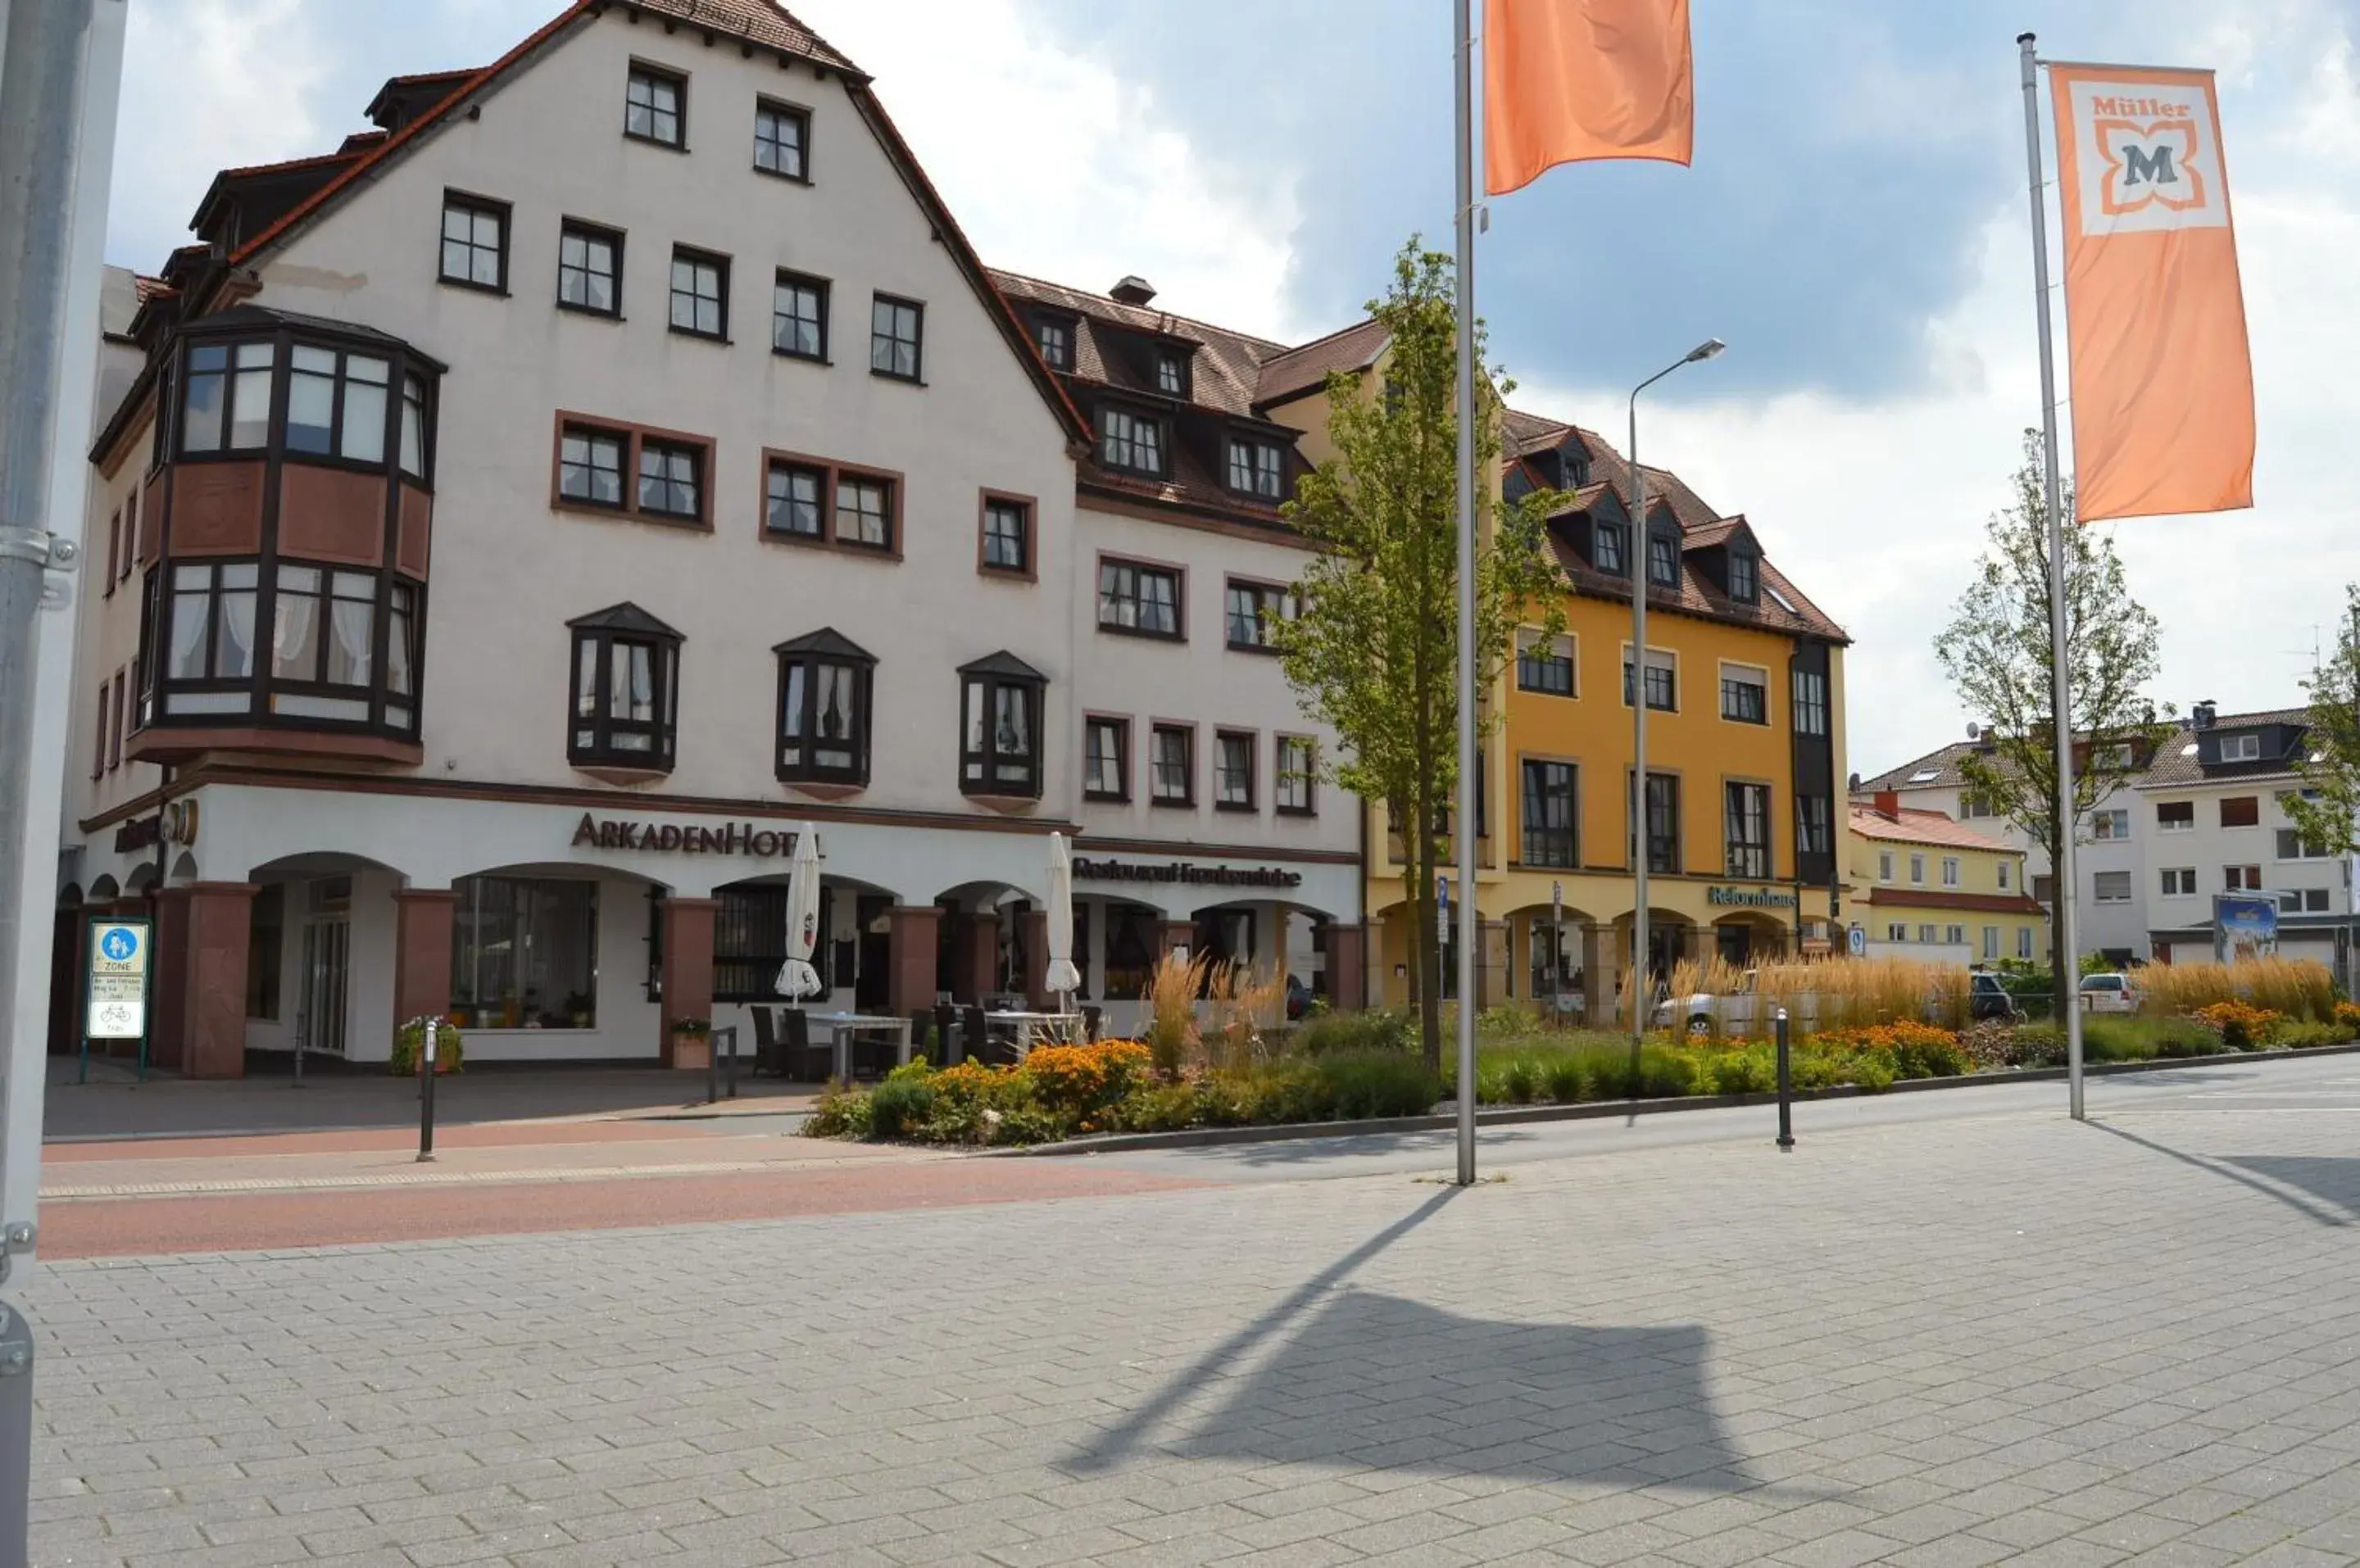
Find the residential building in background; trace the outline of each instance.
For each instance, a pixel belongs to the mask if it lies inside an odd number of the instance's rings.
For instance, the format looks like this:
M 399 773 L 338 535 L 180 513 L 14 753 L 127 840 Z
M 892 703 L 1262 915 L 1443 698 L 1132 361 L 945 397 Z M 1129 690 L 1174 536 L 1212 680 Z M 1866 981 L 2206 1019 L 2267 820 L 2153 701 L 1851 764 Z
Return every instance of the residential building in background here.
M 1634 490 L 1627 461 L 1593 431 L 1513 409 L 1505 415 L 1502 485 L 1508 498 L 1553 488 L 1568 497 L 1549 524 L 1549 543 L 1568 579 L 1566 630 L 1552 640 L 1527 627 L 1491 701 L 1505 715 L 1483 752 L 1478 896 L 1484 942 L 1477 967 L 1482 1002 L 1573 995 L 1590 1018 L 1605 1017 L 1633 959 L 1633 701 L 1643 698 L 1651 710 L 1644 835 L 1651 878 L 1650 970 L 1663 977 L 1680 961 L 1715 955 L 1739 966 L 1766 956 L 1830 952 L 1837 912 L 1845 634 L 1775 567 L 1746 517 L 1721 515 L 1669 472 L 1647 469 L 1648 526 L 1633 528 Z M 1383 999 L 1406 1002 L 1411 931 L 1397 835 L 1372 831 L 1369 906 L 1382 923 Z M 1649 597 L 1649 645 L 1634 681 L 1630 596 L 1642 573 Z
M 1846 875 L 1851 889 L 1849 928 L 1862 931 L 1863 954 L 1980 967 L 2002 962 L 2043 962 L 2049 940 L 2049 912 L 2028 891 L 2027 850 L 1935 810 L 1904 805 L 1898 792 L 1887 790 L 1849 804 Z

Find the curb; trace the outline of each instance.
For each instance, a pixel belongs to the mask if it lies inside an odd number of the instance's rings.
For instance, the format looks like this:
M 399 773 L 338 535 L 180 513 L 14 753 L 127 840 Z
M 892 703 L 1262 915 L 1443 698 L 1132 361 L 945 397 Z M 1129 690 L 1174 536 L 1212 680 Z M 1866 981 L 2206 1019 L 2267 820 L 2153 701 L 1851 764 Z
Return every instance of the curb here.
M 995 1157 L 1051 1158 L 1141 1150 L 1197 1148 L 1455 1129 L 1456 1115 L 1427 1116 L 1100 1136 L 1026 1148 L 990 1150 Z M 1478 1108 L 1478 1127 L 1495 1127 L 1776 1105 L 1775 1093 Z M 2185 1070 L 2219 1061 L 2271 1061 L 2360 1054 L 2360 1041 L 2342 1045 L 2085 1065 L 2085 1076 L 2112 1076 Z M 2062 1067 L 1896 1082 L 1882 1094 L 1915 1093 L 2026 1083 L 2065 1081 L 2069 1071 Z M 1793 1092 L 1791 1099 L 1797 1104 L 1866 1097 L 1856 1084 Z

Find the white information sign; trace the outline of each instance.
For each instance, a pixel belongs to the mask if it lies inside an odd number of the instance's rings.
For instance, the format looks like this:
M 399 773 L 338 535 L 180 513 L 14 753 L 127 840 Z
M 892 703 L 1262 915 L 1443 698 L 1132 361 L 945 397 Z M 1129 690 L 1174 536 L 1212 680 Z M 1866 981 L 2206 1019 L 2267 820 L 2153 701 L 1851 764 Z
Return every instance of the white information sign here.
M 92 924 L 85 1027 L 86 1037 L 94 1040 L 141 1039 L 147 1032 L 149 962 L 152 944 L 149 926 L 145 921 L 100 920 Z

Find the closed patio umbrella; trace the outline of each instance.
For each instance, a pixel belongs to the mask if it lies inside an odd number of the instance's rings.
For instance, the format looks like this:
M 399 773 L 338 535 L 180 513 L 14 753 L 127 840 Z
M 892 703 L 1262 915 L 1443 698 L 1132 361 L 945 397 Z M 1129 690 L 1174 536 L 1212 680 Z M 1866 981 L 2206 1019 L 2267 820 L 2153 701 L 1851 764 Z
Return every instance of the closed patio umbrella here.
M 820 900 L 820 867 L 815 836 L 809 822 L 800 825 L 791 866 L 787 905 L 787 956 L 776 982 L 775 990 L 792 999 L 819 995 L 824 987 L 811 961 L 816 946 Z
M 1047 960 L 1044 988 L 1052 994 L 1069 998 L 1081 988 L 1081 978 L 1072 958 L 1074 916 L 1070 850 L 1063 833 L 1052 833 L 1049 840 L 1050 851 L 1047 909 Z

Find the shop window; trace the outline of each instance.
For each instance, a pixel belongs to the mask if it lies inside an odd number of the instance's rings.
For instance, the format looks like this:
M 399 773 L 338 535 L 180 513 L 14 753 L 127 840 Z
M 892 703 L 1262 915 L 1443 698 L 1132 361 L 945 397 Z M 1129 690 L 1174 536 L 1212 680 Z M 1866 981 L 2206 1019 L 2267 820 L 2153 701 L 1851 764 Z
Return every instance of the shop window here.
M 776 646 L 780 670 L 779 729 L 776 777 L 782 781 L 867 785 L 872 729 L 871 698 L 875 658 L 830 628 Z
M 463 1028 L 486 1029 L 595 1028 L 597 999 L 597 884 L 589 881 L 478 877 L 455 879 L 452 994 L 454 1015 Z
M 569 623 L 574 649 L 568 757 L 575 766 L 670 771 L 674 757 L 680 634 L 635 605 L 626 603 Z
M 1040 733 L 1046 678 L 1013 656 L 1002 651 L 962 668 L 961 789 L 967 794 L 1037 800 L 1043 794 L 1043 744 Z
M 1109 904 L 1106 915 L 1107 947 L 1105 996 L 1109 1001 L 1133 1001 L 1143 998 L 1161 950 L 1162 915 L 1156 910 L 1134 905 Z
M 1770 788 L 1763 784 L 1732 783 L 1725 786 L 1725 810 L 1727 840 L 1725 866 L 1730 877 L 1754 880 L 1765 879 L 1773 875 L 1770 828 Z

